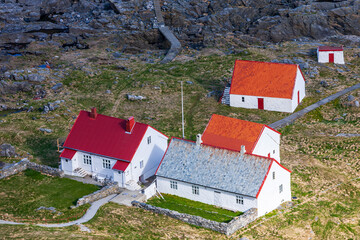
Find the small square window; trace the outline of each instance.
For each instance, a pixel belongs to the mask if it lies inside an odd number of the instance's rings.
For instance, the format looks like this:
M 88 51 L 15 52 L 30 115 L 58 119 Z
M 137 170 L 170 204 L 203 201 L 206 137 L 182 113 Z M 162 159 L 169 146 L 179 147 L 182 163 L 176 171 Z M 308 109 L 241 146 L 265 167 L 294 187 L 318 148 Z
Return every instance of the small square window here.
M 273 154 L 275 154 L 275 150 L 273 150 Z
M 176 191 L 178 189 L 177 184 L 177 182 L 175 181 L 170 181 L 170 185 L 171 189 L 175 189 Z
M 68 162 L 68 159 L 65 159 L 65 162 Z
M 243 205 L 244 203 L 243 197 L 238 195 L 236 195 L 236 203 L 239 204 Z
M 245 97 L 242 97 L 242 102 L 245 102 Z
M 199 187 L 197 186 L 192 186 L 192 193 L 196 195 L 199 195 Z
M 147 139 L 147 143 L 150 144 L 151 142 L 151 137 L 150 135 Z
M 140 168 L 143 168 L 143 160 L 141 160 L 140 163 Z
M 282 193 L 283 191 L 283 187 L 282 183 L 279 187 L 279 193 Z
M 275 179 L 275 172 L 273 172 L 273 179 Z
M 111 169 L 111 164 L 110 160 L 104 159 L 103 160 L 103 168 L 106 169 Z

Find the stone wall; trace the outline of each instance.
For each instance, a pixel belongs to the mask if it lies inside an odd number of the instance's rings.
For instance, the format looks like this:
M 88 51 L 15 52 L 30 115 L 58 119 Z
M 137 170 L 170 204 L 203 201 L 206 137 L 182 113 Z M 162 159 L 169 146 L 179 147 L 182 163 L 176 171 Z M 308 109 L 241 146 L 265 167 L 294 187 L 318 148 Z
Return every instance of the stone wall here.
M 202 227 L 211 229 L 227 235 L 231 235 L 232 234 L 239 229 L 245 226 L 257 218 L 257 208 L 252 208 L 245 212 L 243 215 L 236 217 L 228 223 L 223 223 L 205 219 L 201 217 L 183 213 L 179 213 L 179 212 L 150 205 L 136 201 L 133 201 L 132 204 L 133 206 L 154 212 L 154 213 L 166 215 L 171 217 L 185 222 L 191 224 Z
M 24 159 L 14 164 L 4 168 L 1 170 L 0 171 L 0 179 L 1 179 L 14 175 L 27 169 L 27 165 L 28 161 L 27 159 Z
M 120 187 L 119 187 L 117 182 L 113 182 L 99 190 L 88 195 L 84 196 L 77 201 L 76 206 L 77 207 L 89 203 L 91 203 L 98 200 L 108 196 L 112 194 L 119 194 L 121 191 Z
M 27 166 L 28 169 L 31 169 L 40 172 L 44 174 L 53 176 L 58 177 L 64 177 L 65 175 L 63 171 L 57 168 L 53 168 L 45 165 L 43 165 L 28 161 Z
M 0 171 L 0 179 L 8 177 L 14 175 L 27 169 L 31 169 L 40 172 L 44 174 L 53 176 L 58 177 L 64 177 L 64 172 L 61 170 L 57 168 L 53 168 L 48 166 L 39 164 L 32 162 L 31 162 L 26 158 L 25 158 L 20 161 L 8 167 L 1 170 Z

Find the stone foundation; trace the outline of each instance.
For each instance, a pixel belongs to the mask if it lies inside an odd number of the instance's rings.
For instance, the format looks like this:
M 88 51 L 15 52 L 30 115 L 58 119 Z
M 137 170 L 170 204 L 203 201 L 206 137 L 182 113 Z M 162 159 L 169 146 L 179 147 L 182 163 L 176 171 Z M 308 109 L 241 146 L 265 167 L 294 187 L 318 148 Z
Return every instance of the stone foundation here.
M 106 197 L 112 194 L 119 194 L 121 191 L 120 187 L 119 187 L 117 182 L 113 182 L 99 190 L 95 192 L 85 196 L 77 200 L 76 207 L 89 203 L 91 203 L 98 200 Z
M 133 206 L 154 212 L 154 213 L 166 215 L 193 225 L 211 229 L 227 235 L 231 235 L 232 234 L 239 229 L 246 226 L 257 218 L 257 209 L 253 207 L 240 216 L 236 217 L 228 223 L 223 223 L 205 219 L 201 217 L 183 213 L 180 213 L 176 211 L 171 210 L 153 206 L 148 204 L 134 201 L 132 203 Z

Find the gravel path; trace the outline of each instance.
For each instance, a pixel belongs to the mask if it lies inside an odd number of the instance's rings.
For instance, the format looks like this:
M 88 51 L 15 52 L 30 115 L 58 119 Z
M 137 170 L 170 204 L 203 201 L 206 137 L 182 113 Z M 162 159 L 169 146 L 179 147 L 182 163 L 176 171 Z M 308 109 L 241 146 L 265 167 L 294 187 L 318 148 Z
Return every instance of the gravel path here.
M 334 100 L 339 97 L 347 93 L 357 89 L 360 88 L 360 83 L 359 83 L 357 84 L 356 84 L 351 87 L 347 88 L 332 95 L 321 100 L 316 103 L 309 106 L 299 111 L 294 113 L 291 115 L 269 125 L 269 127 L 276 129 L 279 129 L 290 124 L 307 113 L 329 102 Z
M 66 223 L 48 224 L 33 224 L 33 225 L 45 227 L 65 227 L 73 225 L 80 224 L 87 222 L 93 218 L 101 206 L 107 203 L 118 194 L 114 194 L 99 200 L 92 203 L 91 206 L 84 215 L 84 216 L 77 220 L 70 222 Z M 0 220 L 0 224 L 20 225 L 30 225 L 27 223 L 21 223 L 10 221 Z

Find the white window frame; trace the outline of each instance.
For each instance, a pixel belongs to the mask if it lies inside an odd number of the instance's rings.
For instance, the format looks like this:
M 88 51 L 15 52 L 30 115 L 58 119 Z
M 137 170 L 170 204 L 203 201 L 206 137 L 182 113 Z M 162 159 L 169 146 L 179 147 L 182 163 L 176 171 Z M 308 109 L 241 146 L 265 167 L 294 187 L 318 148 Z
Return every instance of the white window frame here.
M 88 165 L 92 165 L 92 160 L 91 155 L 88 155 L 84 154 L 83 156 L 83 160 L 84 164 Z
M 103 159 L 103 168 L 106 169 L 111 169 L 111 161 L 107 159 Z
M 239 204 L 244 205 L 244 200 L 243 196 L 237 195 L 236 196 L 236 204 Z
M 177 181 L 172 181 L 171 179 L 170 184 L 170 188 L 176 190 L 178 189 Z
M 147 139 L 147 143 L 150 144 L 151 144 L 151 136 L 148 136 Z
M 279 193 L 282 193 L 283 191 L 283 184 L 279 185 Z
M 142 159 L 140 162 L 140 168 L 143 168 L 144 166 L 144 161 Z
M 192 185 L 192 193 L 195 195 L 199 195 L 200 194 L 199 187 L 199 186 Z

